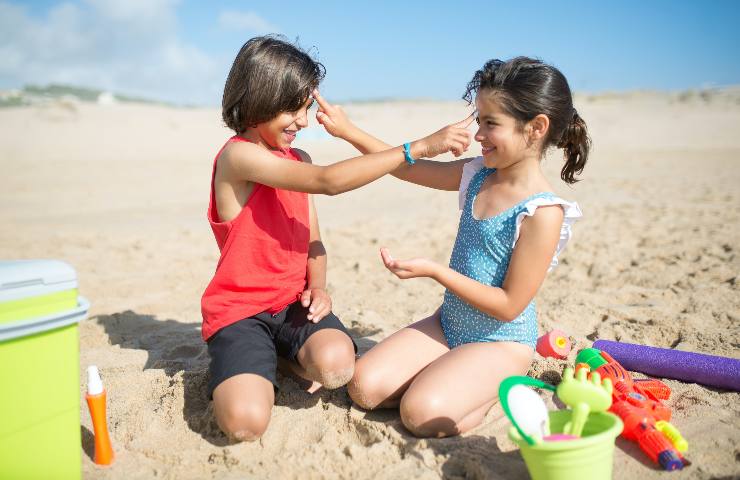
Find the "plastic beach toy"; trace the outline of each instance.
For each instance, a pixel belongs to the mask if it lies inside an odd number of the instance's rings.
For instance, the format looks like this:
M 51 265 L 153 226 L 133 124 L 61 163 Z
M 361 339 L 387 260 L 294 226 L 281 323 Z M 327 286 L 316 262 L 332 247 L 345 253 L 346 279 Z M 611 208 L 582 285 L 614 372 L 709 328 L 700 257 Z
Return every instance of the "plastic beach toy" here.
M 556 391 L 558 398 L 572 409 L 571 421 L 566 423 L 563 432 L 571 435 L 580 436 L 590 412 L 604 412 L 611 406 L 613 388 L 611 380 L 607 378 L 603 380 L 598 372 L 593 372 L 588 377 L 588 371 L 584 369 L 579 370 L 576 377 L 572 368 L 568 367 L 564 370 L 561 383 L 557 387 Z
M 565 441 L 544 441 L 532 446 L 522 438 L 514 427 L 509 428 L 508 437 L 518 445 L 532 480 L 574 480 L 578 479 L 599 480 L 610 480 L 612 476 L 614 445 L 616 437 L 621 433 L 623 425 L 619 418 L 611 413 L 594 412 L 589 415 L 583 430 L 582 437 Z M 549 411 L 549 425 L 555 436 L 562 431 L 565 424 L 570 421 L 571 412 L 567 410 Z
M 508 392 L 509 406 L 512 422 L 518 424 L 522 430 L 535 439 L 541 439 L 549 435 L 549 424 L 547 407 L 544 402 L 535 391 L 525 386 L 519 384 L 513 386 Z
M 563 331 L 555 329 L 539 337 L 536 346 L 536 350 L 543 358 L 551 357 L 561 359 L 566 359 L 571 349 L 571 344 L 567 336 Z
M 527 376 L 512 376 L 505 379 L 499 386 L 499 397 L 503 410 L 521 437 L 530 445 L 541 443 L 544 438 L 550 435 L 548 412 L 544 402 L 537 393 L 524 385 L 555 391 L 555 386 Z
M 657 377 L 670 378 L 736 391 L 740 391 L 740 359 L 698 353 L 604 340 L 598 340 L 592 344 L 594 348 L 608 353 L 627 370 L 640 372 Z
M 591 411 L 591 405 L 595 410 L 602 409 L 604 393 L 611 401 L 611 393 L 598 375 L 587 378 L 588 371 L 583 368 L 578 376 L 574 378 L 572 369 L 567 369 L 558 388 L 533 378 L 524 376 L 507 377 L 499 386 L 499 397 L 503 409 L 513 424 L 508 433 L 510 439 L 518 445 L 532 480 L 571 480 L 585 478 L 592 480 L 611 480 L 615 438 L 623 431 L 622 421 L 614 414 L 601 411 Z M 572 410 L 549 411 L 547 421 L 542 420 L 539 406 L 519 405 L 518 402 L 529 402 L 519 389 L 530 392 L 540 398 L 526 386 L 536 387 L 561 392 L 567 402 L 576 407 Z M 586 405 L 587 412 L 579 430 L 581 437 L 575 437 L 565 429 L 569 426 L 582 421 L 573 418 L 576 411 L 584 412 L 582 404 Z M 547 430 L 553 432 L 540 439 L 538 435 Z M 534 430 L 534 435 L 529 434 L 524 430 Z

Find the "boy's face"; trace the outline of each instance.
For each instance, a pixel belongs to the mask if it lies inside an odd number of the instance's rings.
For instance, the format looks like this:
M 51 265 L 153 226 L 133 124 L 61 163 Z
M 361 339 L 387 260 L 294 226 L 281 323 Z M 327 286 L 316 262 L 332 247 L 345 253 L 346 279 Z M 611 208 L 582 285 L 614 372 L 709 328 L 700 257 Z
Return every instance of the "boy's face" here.
M 261 139 L 266 143 L 268 147 L 275 149 L 289 149 L 298 131 L 308 126 L 308 110 L 313 103 L 313 98 L 309 97 L 302 107 L 298 110 L 294 112 L 282 112 L 272 119 L 268 121 L 258 124 L 255 128 Z

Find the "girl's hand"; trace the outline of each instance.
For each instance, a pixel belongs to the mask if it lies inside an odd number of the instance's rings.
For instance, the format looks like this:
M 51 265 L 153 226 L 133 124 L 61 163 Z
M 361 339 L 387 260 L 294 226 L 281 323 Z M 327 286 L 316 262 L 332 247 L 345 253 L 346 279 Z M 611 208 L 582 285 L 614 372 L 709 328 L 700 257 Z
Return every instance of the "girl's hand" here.
M 454 124 L 446 126 L 433 134 L 426 137 L 416 142 L 420 154 L 417 154 L 416 158 L 431 158 L 444 153 L 451 151 L 455 157 L 459 157 L 469 148 L 471 141 L 471 134 L 467 129 L 474 120 L 476 114 L 474 111 L 470 116 L 463 120 Z
M 439 266 L 438 264 L 430 260 L 422 258 L 418 258 L 400 261 L 392 258 L 387 248 L 381 248 L 380 253 L 385 267 L 399 278 L 404 279 L 422 277 L 433 277 Z
M 341 106 L 331 104 L 322 97 L 316 88 L 312 93 L 313 98 L 317 101 L 319 108 L 316 114 L 317 122 L 323 126 L 327 132 L 336 137 L 344 139 L 348 133 L 354 126 L 345 113 Z
M 325 290 L 321 288 L 314 288 L 304 290 L 301 296 L 301 303 L 304 308 L 308 308 L 309 312 L 307 316 L 308 320 L 314 323 L 318 323 L 323 318 L 331 312 L 332 304 L 331 298 Z

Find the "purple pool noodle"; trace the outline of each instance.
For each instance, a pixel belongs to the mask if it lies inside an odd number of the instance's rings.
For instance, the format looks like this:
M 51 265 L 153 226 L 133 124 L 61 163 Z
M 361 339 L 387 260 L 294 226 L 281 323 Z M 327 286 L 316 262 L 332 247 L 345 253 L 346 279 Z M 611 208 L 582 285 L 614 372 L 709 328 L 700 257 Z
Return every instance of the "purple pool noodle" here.
M 640 372 L 657 377 L 664 377 L 736 391 L 740 391 L 740 360 L 731 358 L 697 353 L 603 340 L 598 340 L 593 343 L 593 348 L 607 352 L 627 370 Z

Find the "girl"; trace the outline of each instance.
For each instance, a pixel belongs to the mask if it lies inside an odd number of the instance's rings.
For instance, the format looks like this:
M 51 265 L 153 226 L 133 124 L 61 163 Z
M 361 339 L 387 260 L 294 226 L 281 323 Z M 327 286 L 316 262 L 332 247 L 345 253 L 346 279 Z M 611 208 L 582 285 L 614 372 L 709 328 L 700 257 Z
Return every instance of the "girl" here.
M 307 126 L 307 112 L 313 100 L 309 97 L 324 76 L 324 67 L 293 45 L 273 37 L 260 37 L 249 40 L 238 53 L 225 84 L 222 115 L 226 124 L 237 133 L 220 150 L 214 161 L 208 218 L 221 253 L 215 274 L 202 296 L 203 338 L 207 341 L 210 358 L 209 392 L 213 398 L 215 417 L 220 428 L 234 440 L 253 440 L 261 436 L 268 425 L 275 396 L 277 356 L 285 359 L 296 374 L 331 389 L 346 384 L 353 375 L 356 347 L 338 318 L 331 313 L 331 300 L 326 291 L 326 253 L 321 240 L 315 208 L 307 193 L 338 194 L 366 184 L 401 166 L 411 156 L 434 156 L 449 151 L 459 156 L 469 146 L 469 136 L 463 125 L 452 125 L 407 146 L 406 153 L 399 147 L 326 166 L 313 166 L 307 153 L 290 147 L 298 131 Z
M 463 97 L 471 104 L 474 97 L 479 127 L 474 139 L 481 143 L 482 157 L 443 163 L 424 161 L 400 167 L 392 173 L 403 180 L 441 190 L 458 190 L 462 214 L 449 268 L 422 258 L 402 261 L 394 260 L 386 249 L 380 249 L 384 265 L 399 278 L 430 277 L 447 288 L 441 306 L 430 316 L 399 331 L 379 343 L 357 361 L 354 376 L 348 387 L 351 398 L 365 409 L 400 406 L 401 421 L 414 434 L 420 437 L 457 435 L 479 424 L 495 401 L 500 381 L 509 376 L 526 374 L 530 366 L 537 337 L 536 314 L 533 299 L 548 270 L 557 264 L 557 256 L 570 237 L 570 224 L 581 215 L 578 206 L 555 196 L 540 167 L 540 160 L 549 145 L 564 149 L 565 161 L 560 178 L 573 184 L 587 161 L 590 143 L 584 122 L 573 107 L 571 93 L 566 79 L 556 68 L 533 59 L 520 57 L 507 61 L 491 60 L 476 72 Z M 382 151 L 389 146 L 354 127 L 339 110 L 320 103 L 323 112 L 319 119 L 330 133 L 340 136 L 364 153 Z

